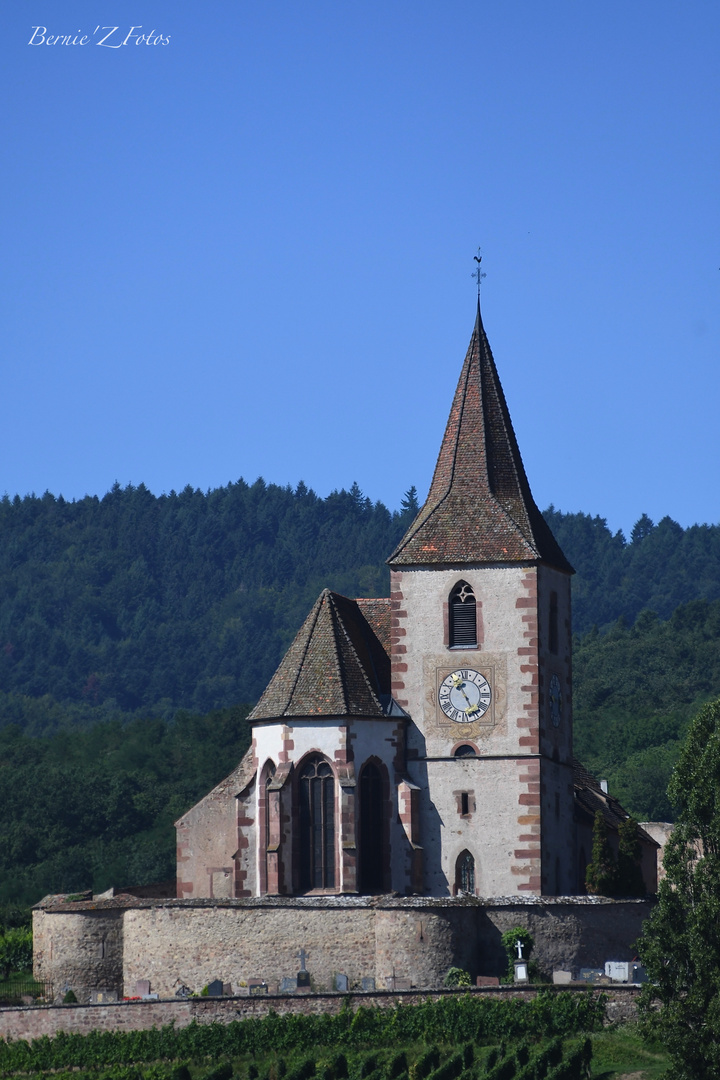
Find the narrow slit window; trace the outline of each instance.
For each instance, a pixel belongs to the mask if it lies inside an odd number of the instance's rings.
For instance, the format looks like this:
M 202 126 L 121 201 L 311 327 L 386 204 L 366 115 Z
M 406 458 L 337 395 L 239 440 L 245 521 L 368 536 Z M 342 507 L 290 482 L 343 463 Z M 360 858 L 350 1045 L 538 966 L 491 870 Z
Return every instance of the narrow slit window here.
M 477 603 L 472 589 L 465 581 L 459 581 L 452 591 L 449 600 L 449 647 L 477 647 Z
M 469 792 L 462 792 L 460 798 L 460 810 L 461 816 L 469 816 Z

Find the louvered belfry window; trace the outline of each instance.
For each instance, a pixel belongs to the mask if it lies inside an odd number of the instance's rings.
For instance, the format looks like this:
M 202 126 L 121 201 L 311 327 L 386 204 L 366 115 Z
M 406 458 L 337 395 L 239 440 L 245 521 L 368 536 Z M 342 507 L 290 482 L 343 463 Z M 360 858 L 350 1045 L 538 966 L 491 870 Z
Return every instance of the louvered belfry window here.
M 450 647 L 473 647 L 477 645 L 477 609 L 476 600 L 471 587 L 465 581 L 459 581 L 451 592 L 449 600 L 449 641 Z
M 300 888 L 303 893 L 316 889 L 329 889 L 335 887 L 335 788 L 333 772 L 329 764 L 320 757 L 310 758 L 303 767 L 299 775 L 300 861 Z

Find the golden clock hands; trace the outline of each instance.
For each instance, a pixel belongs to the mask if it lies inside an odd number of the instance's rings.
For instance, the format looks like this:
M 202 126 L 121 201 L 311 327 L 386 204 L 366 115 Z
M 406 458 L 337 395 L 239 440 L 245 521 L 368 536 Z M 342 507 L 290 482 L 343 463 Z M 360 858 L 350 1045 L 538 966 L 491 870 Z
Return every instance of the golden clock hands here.
M 459 677 L 455 677 L 454 682 L 455 688 L 459 690 L 467 702 L 468 708 L 464 711 L 467 713 L 477 710 L 477 705 L 473 705 L 466 693 L 464 688 L 465 684 Z

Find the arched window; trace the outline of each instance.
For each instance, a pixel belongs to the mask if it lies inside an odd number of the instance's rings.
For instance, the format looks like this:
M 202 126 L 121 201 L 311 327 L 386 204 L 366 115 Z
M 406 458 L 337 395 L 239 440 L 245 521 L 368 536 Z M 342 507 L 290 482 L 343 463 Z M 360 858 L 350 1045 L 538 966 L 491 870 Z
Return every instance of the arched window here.
M 455 758 L 476 757 L 476 750 L 471 744 L 462 744 L 457 746 L 453 755 Z
M 360 889 L 362 893 L 381 893 L 384 887 L 384 806 L 385 794 L 380 770 L 374 763 L 370 762 L 363 768 L 360 779 L 360 867 Z
M 271 884 L 276 887 L 276 882 L 270 883 L 271 873 L 269 862 L 268 852 L 271 845 L 271 795 L 269 788 L 275 773 L 275 766 L 272 760 L 267 760 L 260 776 L 259 805 L 260 861 L 259 860 L 260 893 L 272 892 Z
M 300 890 L 305 892 L 315 889 L 326 889 L 335 887 L 335 787 L 333 771 L 328 762 L 318 756 L 307 761 L 300 770 L 299 777 L 300 872 L 299 876 Z
M 475 647 L 477 643 L 477 609 L 476 600 L 472 589 L 465 581 L 460 581 L 454 587 L 449 598 L 449 647 Z
M 458 858 L 456 864 L 456 873 L 455 888 L 456 894 L 465 893 L 475 895 L 475 862 L 471 853 L 467 851 L 463 851 Z

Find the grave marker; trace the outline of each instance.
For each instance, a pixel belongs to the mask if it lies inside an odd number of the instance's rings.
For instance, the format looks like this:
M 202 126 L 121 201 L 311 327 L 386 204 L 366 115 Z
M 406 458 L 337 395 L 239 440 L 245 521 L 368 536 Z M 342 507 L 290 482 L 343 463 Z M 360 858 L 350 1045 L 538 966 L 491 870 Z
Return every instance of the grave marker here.
M 208 984 L 207 991 L 207 996 L 212 997 L 223 997 L 223 984 L 221 980 L 215 979 Z

